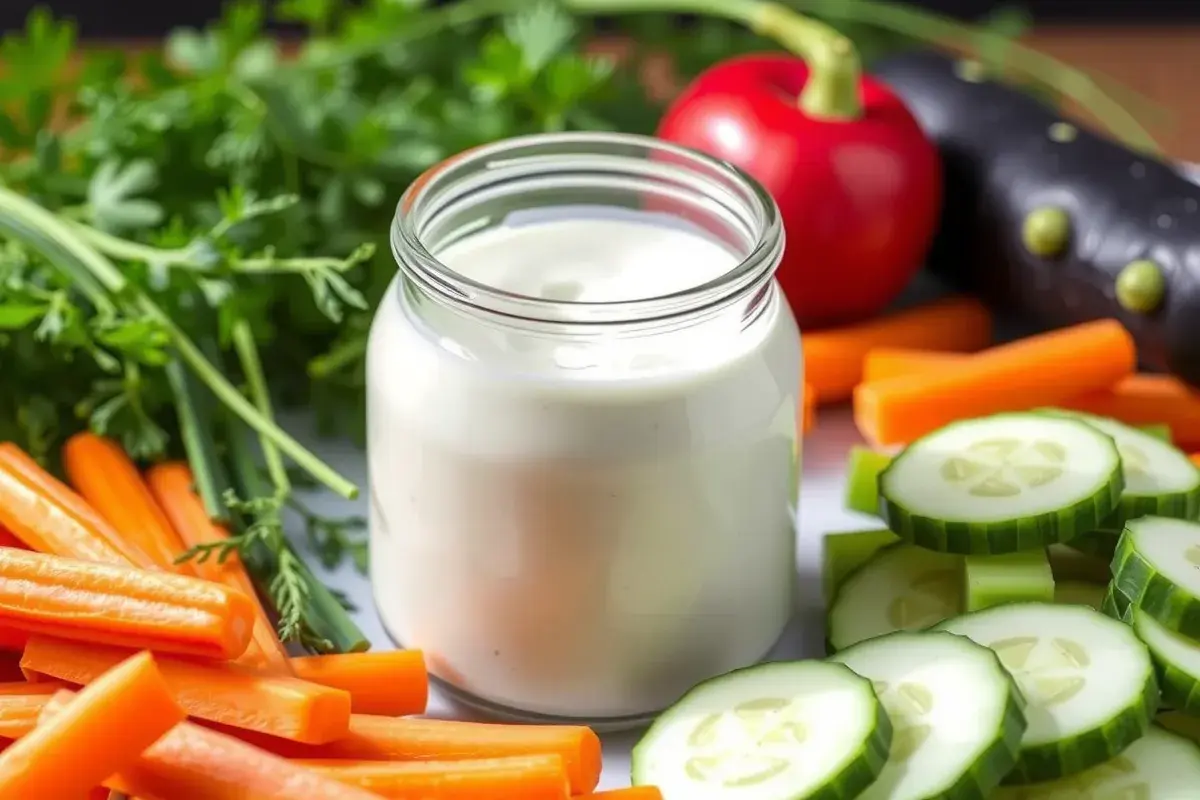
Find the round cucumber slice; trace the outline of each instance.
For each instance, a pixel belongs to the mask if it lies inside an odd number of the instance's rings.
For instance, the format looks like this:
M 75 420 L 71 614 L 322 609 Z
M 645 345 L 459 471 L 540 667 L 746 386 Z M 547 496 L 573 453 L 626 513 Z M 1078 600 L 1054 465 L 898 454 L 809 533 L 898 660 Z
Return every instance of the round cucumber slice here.
M 1128 522 L 1113 562 L 1113 588 L 1138 608 L 1168 628 L 1190 638 L 1200 638 L 1200 524 L 1183 520 L 1147 516 Z
M 1103 585 L 1081 581 L 1062 581 L 1055 584 L 1054 603 L 1064 605 L 1080 605 L 1089 607 L 1095 610 L 1101 610 L 1107 588 Z
M 1200 715 L 1200 642 L 1180 636 L 1135 607 L 1131 609 L 1132 622 L 1135 631 L 1146 645 L 1157 668 L 1163 703 L 1174 710 L 1194 715 Z
M 806 800 L 838 800 L 859 796 L 882 772 L 892 740 L 892 728 L 870 682 L 841 664 L 818 661 L 768 663 L 736 671 L 698 685 L 658 718 L 632 751 L 632 772 L 634 785 L 657 785 L 665 796 L 702 800 Z
M 1115 510 L 1124 485 L 1120 460 L 1113 438 L 1076 419 L 1036 413 L 995 415 L 951 424 L 910 444 L 882 473 L 879 480 L 881 512 L 888 525 L 901 538 L 928 549 L 965 554 L 998 554 L 1045 547 L 1099 527 Z
M 999 800 L 1185 800 L 1200 796 L 1200 748 L 1187 739 L 1156 726 L 1151 726 L 1142 737 L 1113 759 L 1074 776 L 1046 783 L 1001 789 L 995 796 Z
M 1160 437 L 1112 419 L 1074 412 L 1056 410 L 1051 412 L 1081 420 L 1113 438 L 1121 458 L 1125 485 L 1117 512 L 1105 527 L 1119 529 L 1126 520 L 1148 515 L 1154 515 L 1184 519 L 1195 519 L 1200 512 L 1200 472 L 1185 453 Z
M 960 636 L 939 632 L 896 632 L 858 644 L 831 657 L 872 681 L 894 729 L 889 759 L 879 777 L 857 800 L 964 800 L 988 796 L 1015 765 L 1026 723 L 1023 711 L 1024 700 L 994 652 Z
M 960 613 L 963 601 L 963 560 L 961 556 L 936 552 L 905 544 L 896 544 L 881 550 L 841 584 L 830 607 L 826 628 L 827 645 L 832 652 L 868 639 L 899 630 L 921 630 Z
M 994 650 L 1015 679 L 1027 701 L 1026 714 L 1028 722 L 1018 763 L 1005 783 L 1031 783 L 1052 780 L 1082 771 L 1116 756 L 1144 733 L 1158 707 L 1158 689 L 1149 653 L 1130 627 L 1083 606 L 1025 603 L 995 607 L 947 621 L 938 628 L 963 635 Z

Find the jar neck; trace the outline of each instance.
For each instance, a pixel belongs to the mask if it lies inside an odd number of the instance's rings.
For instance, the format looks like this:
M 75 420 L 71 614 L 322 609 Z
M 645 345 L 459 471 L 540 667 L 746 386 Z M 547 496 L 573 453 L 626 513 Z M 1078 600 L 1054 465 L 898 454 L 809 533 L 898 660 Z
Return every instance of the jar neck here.
M 648 137 L 620 134 L 546 134 L 508 140 L 467 151 L 434 167 L 418 178 L 400 200 L 392 230 L 392 248 L 409 298 L 418 306 L 434 304 L 476 319 L 507 327 L 577 336 L 624 331 L 667 332 L 737 315 L 748 323 L 761 313 L 775 292 L 772 277 L 783 253 L 784 235 L 773 200 L 754 180 L 724 162 Z M 693 285 L 660 294 L 597 300 L 554 299 L 502 285 L 491 285 L 448 266 L 438 255 L 520 218 L 536 234 L 539 222 L 567 219 L 610 219 L 615 215 L 665 227 L 686 229 L 730 253 L 730 268 Z

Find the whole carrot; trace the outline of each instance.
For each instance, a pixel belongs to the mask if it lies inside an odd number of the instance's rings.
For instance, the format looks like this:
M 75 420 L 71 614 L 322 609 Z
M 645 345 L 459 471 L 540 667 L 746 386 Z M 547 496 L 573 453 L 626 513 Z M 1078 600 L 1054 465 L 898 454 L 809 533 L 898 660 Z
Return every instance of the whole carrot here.
M 339 688 L 351 693 L 353 713 L 400 716 L 424 713 L 428 700 L 429 682 L 423 654 L 419 651 L 399 650 L 345 654 L 323 655 L 294 658 L 290 661 L 297 677 L 327 686 Z
M 147 471 L 146 480 L 149 490 L 186 548 L 223 541 L 229 538 L 228 532 L 211 520 L 202 501 L 193 489 L 193 475 L 185 463 L 171 462 L 154 466 Z M 256 615 L 250 645 L 237 663 L 271 674 L 292 674 L 293 669 L 266 610 L 258 598 L 253 582 L 236 553 L 231 553 L 223 561 L 213 558 L 188 562 L 197 575 L 240 591 L 255 601 Z
M 381 797 L 397 800 L 538 800 L 567 800 L 571 795 L 562 759 L 554 754 L 503 758 L 439 762 L 435 761 L 400 762 L 394 761 L 344 761 L 332 760 L 296 762 L 327 777 L 372 791 Z
M 950 297 L 853 325 L 803 332 L 804 380 L 814 388 L 819 403 L 837 402 L 850 397 L 856 385 L 861 382 L 864 358 L 870 350 L 883 346 L 969 352 L 987 347 L 992 339 L 992 321 L 990 313 L 979 301 L 964 297 Z
M 223 664 L 198 662 L 188 659 L 160 656 L 157 665 L 179 704 L 193 717 L 308 744 L 322 744 L 345 736 L 349 730 L 351 698 L 347 692 L 290 677 L 265 675 Z M 127 656 L 127 650 L 34 635 L 27 644 L 21 663 L 23 670 L 76 684 L 86 684 Z
M 63 463 L 68 479 L 81 496 L 126 540 L 133 543 L 163 569 L 175 569 L 175 560 L 184 550 L 178 536 L 141 477 L 139 470 L 121 447 L 113 440 L 84 431 L 69 438 L 63 448 Z M 190 572 L 190 567 L 185 567 L 184 572 Z
M 147 568 L 154 566 L 153 560 L 138 548 L 121 537 L 116 530 L 78 495 L 43 469 L 28 455 L 12 443 L 0 443 L 0 524 L 34 551 L 106 563 L 127 564 Z
M 107 777 L 103 784 L 131 796 L 168 800 L 380 800 L 378 795 L 328 778 L 318 773 L 258 749 L 237 739 L 185 721 L 177 725 L 143 751 L 134 763 Z M 52 719 L 66 709 L 56 696 L 46 706 L 42 717 Z
M 959 419 L 1040 406 L 1055 406 L 1086 392 L 1110 387 L 1133 372 L 1137 358 L 1132 336 L 1116 320 L 1102 320 L 1053 331 L 995 347 L 966 359 L 961 366 L 859 385 L 854 394 L 854 416 L 860 432 L 871 442 L 881 445 L 903 444 Z
M 247 648 L 255 612 L 252 601 L 239 592 L 197 578 L 4 548 L 0 548 L 0 625 L 24 631 L 100 643 L 224 659 L 236 657 Z
M 562 757 L 573 794 L 590 792 L 598 784 L 601 771 L 601 742 L 593 730 L 583 726 L 557 725 L 511 725 L 432 719 L 402 718 L 355 714 L 350 717 L 348 734 L 320 746 L 305 746 L 271 737 L 251 736 L 245 738 L 255 745 L 287 757 L 307 760 L 416 761 L 451 761 L 552 754 Z
M 114 772 L 130 766 L 145 749 L 186 717 L 175 703 L 150 654 L 143 652 L 129 659 L 74 695 L 64 689 L 55 696 L 61 705 L 57 713 L 46 717 L 45 708 L 37 726 L 0 755 L 0 796 L 16 798 L 53 798 L 64 800 L 87 797 L 92 788 Z

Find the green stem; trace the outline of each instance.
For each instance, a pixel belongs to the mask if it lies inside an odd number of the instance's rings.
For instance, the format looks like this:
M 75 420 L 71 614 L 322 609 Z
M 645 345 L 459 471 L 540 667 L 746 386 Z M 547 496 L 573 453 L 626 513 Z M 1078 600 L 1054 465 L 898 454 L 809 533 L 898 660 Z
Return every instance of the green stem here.
M 273 421 L 273 414 L 269 392 L 267 388 L 259 354 L 252 330 L 245 319 L 238 319 L 234 324 L 232 330 L 232 340 L 249 387 L 251 398 L 263 417 Z M 285 496 L 291 492 L 291 483 L 278 448 L 271 442 L 265 438 L 260 442 L 269 477 L 278 493 Z
M 1013 41 L 1008 45 L 1007 58 L 1009 64 L 1053 90 L 1074 100 L 1096 116 L 1105 126 L 1130 147 L 1155 154 L 1162 150 L 1151 133 L 1123 106 L 1103 91 L 1089 75 L 1054 58 Z M 978 32 L 977 27 L 903 4 L 874 0 L 838 0 L 832 13 L 838 18 L 883 28 L 908 36 L 918 41 L 928 42 L 952 49 L 969 49 Z M 817 12 L 830 8 L 828 0 L 781 0 L 794 8 Z
M 307 370 L 310 377 L 317 379 L 325 378 L 339 371 L 348 364 L 358 362 L 366 352 L 368 339 L 364 336 L 356 336 L 348 341 L 334 346 L 330 351 L 314 358 L 310 361 Z
M 849 39 L 828 25 L 800 15 L 780 3 L 761 0 L 563 0 L 565 7 L 581 14 L 663 13 L 692 13 L 725 18 L 745 25 L 756 33 L 775 40 L 804 61 L 810 73 L 798 101 L 801 108 L 810 118 L 834 121 L 851 121 L 861 117 L 861 67 L 857 52 Z
M 357 487 L 332 469 L 256 409 L 207 359 L 196 345 L 148 295 L 130 287 L 121 271 L 105 256 L 80 237 L 72 227 L 39 205 L 4 187 L 0 187 L 0 230 L 6 230 L 44 254 L 81 286 L 97 284 L 110 295 L 132 294 L 137 307 L 166 330 L 181 358 L 221 401 L 256 431 L 269 439 L 299 465 L 335 492 L 348 498 L 357 496 Z M 100 292 L 94 301 L 112 309 L 116 307 Z
M 211 415 L 204 398 L 194 391 L 191 378 L 177 359 L 172 359 L 164 369 L 174 396 L 184 449 L 192 472 L 195 486 L 211 519 L 228 519 L 229 511 L 223 499 L 226 483 L 220 479 L 221 469 L 219 459 L 213 446 Z

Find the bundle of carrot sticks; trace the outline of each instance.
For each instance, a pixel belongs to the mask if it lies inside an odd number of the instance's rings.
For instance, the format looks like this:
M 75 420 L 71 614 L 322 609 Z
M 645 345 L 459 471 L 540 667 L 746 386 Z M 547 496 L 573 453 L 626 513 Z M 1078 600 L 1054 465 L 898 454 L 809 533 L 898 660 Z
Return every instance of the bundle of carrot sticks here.
M 393 651 L 289 657 L 238 558 L 177 563 L 189 547 L 226 538 L 228 533 L 210 519 L 183 463 L 159 464 L 142 473 L 115 442 L 85 432 L 67 442 L 63 460 L 69 487 L 11 444 L 0 444 L 0 665 L 0 798 L 184 800 L 342 800 L 565 800 L 584 796 L 612 800 L 662 800 L 658 790 L 648 787 L 593 794 L 601 772 L 601 742 L 587 726 L 507 725 L 424 718 L 430 685 L 421 652 Z
M 1113 418 L 1134 425 L 1161 425 L 1167 427 L 1176 446 L 1198 454 L 1192 457 L 1200 465 L 1200 394 L 1169 375 L 1138 373 L 1134 340 L 1116 320 L 1100 320 L 1063 328 L 1001 344 L 993 344 L 993 321 L 987 309 L 973 298 L 950 297 L 857 325 L 804 333 L 805 381 L 818 404 L 837 403 L 852 399 L 856 423 L 863 437 L 876 446 L 902 445 L 956 420 L 1003 412 L 1056 406 Z

